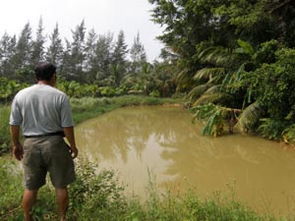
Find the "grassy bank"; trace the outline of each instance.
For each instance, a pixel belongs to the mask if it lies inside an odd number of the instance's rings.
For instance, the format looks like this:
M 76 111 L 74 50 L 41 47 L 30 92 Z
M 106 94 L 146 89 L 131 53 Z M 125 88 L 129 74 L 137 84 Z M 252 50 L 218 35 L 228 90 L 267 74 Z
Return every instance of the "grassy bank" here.
M 73 111 L 73 117 L 76 124 L 109 111 L 113 110 L 117 108 L 125 106 L 138 105 L 152 105 L 176 103 L 181 101 L 169 98 L 161 98 L 138 96 L 120 96 L 122 97 L 104 98 L 72 98 L 71 103 Z M 0 108 L 0 155 L 9 152 L 9 142 L 10 144 L 8 122 L 9 118 L 10 108 L 8 105 L 2 105 Z
M 182 101 L 176 99 L 168 98 L 144 97 L 146 96 L 120 96 L 122 97 L 104 98 L 87 98 L 77 99 L 75 98 L 71 99 L 71 103 L 73 111 L 73 117 L 76 124 L 81 122 L 87 119 L 91 118 L 118 108 L 126 106 L 141 105 L 159 105 L 166 104 L 179 103 Z
M 90 221 L 192 221 L 198 220 L 227 221 L 234 221 L 253 220 L 257 221 L 268 220 L 275 220 L 274 218 L 258 215 L 243 206 L 237 202 L 230 200 L 226 200 L 221 197 L 216 197 L 213 199 L 201 200 L 192 192 L 179 196 L 168 194 L 159 196 L 156 189 L 151 185 L 147 193 L 149 196 L 147 201 L 143 203 L 139 201 L 136 197 L 128 198 L 123 193 L 124 187 L 118 185 L 115 174 L 111 171 L 102 171 L 97 175 L 94 171 L 95 166 L 84 163 L 78 162 L 77 172 L 78 174 L 76 182 L 70 186 L 70 193 L 71 201 L 69 209 L 69 220 Z M 2 157 L 0 160 L 0 186 L 5 188 L 0 188 L 0 221 L 12 221 L 23 220 L 22 211 L 20 207 L 20 199 L 22 190 L 21 179 L 21 173 L 16 168 L 18 164 Z M 54 191 L 50 185 L 46 185 L 41 190 L 35 207 L 33 213 L 35 220 L 57 220 L 54 195 Z

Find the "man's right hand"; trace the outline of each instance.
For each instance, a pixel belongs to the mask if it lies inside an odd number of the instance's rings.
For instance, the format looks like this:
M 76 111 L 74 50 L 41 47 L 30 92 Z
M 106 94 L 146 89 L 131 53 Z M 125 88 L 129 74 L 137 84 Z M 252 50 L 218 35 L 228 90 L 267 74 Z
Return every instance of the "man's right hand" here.
M 75 159 L 78 155 L 78 149 L 75 147 L 69 147 L 69 150 L 71 154 L 72 159 Z
M 73 159 L 75 159 L 77 157 L 78 153 L 78 149 L 76 148 L 74 132 L 74 128 L 72 127 L 65 127 L 64 129 L 63 127 L 64 134 L 65 132 L 65 137 L 66 137 L 69 143 L 69 150 Z
M 17 160 L 20 160 L 18 161 L 22 160 L 24 152 L 23 150 L 23 146 L 21 144 L 17 144 L 13 146 L 13 154 Z

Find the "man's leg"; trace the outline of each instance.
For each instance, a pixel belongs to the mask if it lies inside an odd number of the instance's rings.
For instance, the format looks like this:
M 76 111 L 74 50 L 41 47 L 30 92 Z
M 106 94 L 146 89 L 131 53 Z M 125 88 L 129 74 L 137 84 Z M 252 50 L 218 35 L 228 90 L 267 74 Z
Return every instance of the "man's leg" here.
M 37 196 L 38 190 L 33 190 L 25 189 L 23 196 L 22 205 L 24 211 L 25 221 L 32 221 L 31 211 L 34 204 L 36 200 Z
M 66 219 L 66 214 L 68 207 L 69 203 L 69 199 L 68 194 L 67 187 L 63 188 L 56 188 L 56 198 L 58 206 L 59 212 L 61 219 L 61 221 L 65 221 Z

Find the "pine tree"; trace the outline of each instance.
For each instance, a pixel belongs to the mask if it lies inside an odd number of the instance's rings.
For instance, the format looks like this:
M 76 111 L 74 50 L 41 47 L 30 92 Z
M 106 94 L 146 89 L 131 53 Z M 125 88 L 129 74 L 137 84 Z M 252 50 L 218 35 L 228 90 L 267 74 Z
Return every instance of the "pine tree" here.
M 65 40 L 65 48 L 62 53 L 62 56 L 61 61 L 62 59 L 60 70 L 61 74 L 64 78 L 68 80 L 72 80 L 73 78 L 72 68 L 71 53 L 71 44 L 66 38 Z
M 32 31 L 31 27 L 29 23 L 27 23 L 24 27 L 17 42 L 16 47 L 16 52 L 12 59 L 13 64 L 15 69 L 17 69 L 22 68 L 31 64 L 32 44 Z
M 130 50 L 131 62 L 130 68 L 130 72 L 134 74 L 140 72 L 144 63 L 146 63 L 146 53 L 143 45 L 140 41 L 140 37 L 138 32 L 137 35 L 134 39 L 133 45 L 132 46 Z
M 16 36 L 11 37 L 6 33 L 5 32 L 0 41 L 0 71 L 0 76 L 9 77 L 11 77 L 13 72 L 14 72 L 13 66 L 11 60 L 14 55 L 15 55 L 16 47 Z
M 82 77 L 85 58 L 85 34 L 86 30 L 84 20 L 83 20 L 80 25 L 79 24 L 73 32 L 72 30 L 73 43 L 72 41 L 71 48 L 71 57 L 70 61 L 72 65 L 72 71 L 71 71 L 73 75 L 76 80 L 83 81 L 83 75 Z
M 86 71 L 88 80 L 94 80 L 96 75 L 97 66 L 96 51 L 96 47 L 97 35 L 94 30 L 95 29 L 91 29 L 88 33 L 85 49 L 85 59 L 84 70 Z
M 119 86 L 120 83 L 122 79 L 126 73 L 126 56 L 128 52 L 127 48 L 127 44 L 125 43 L 125 39 L 124 32 L 121 30 L 119 33 L 117 41 L 115 45 L 114 51 L 112 55 L 113 60 L 112 65 L 112 70 L 116 70 L 117 71 L 113 71 L 113 73 L 115 80 L 115 86 Z
M 105 35 L 99 35 L 96 46 L 95 55 L 96 53 L 97 66 L 97 70 L 96 79 L 100 80 L 104 79 L 108 77 L 110 72 L 109 67 L 112 62 L 113 38 L 113 34 L 109 33 Z
M 43 27 L 43 22 L 42 18 L 40 18 L 37 31 L 36 34 L 36 38 L 32 43 L 32 51 L 31 64 L 35 65 L 43 61 L 44 61 L 44 44 L 46 39 L 45 38 L 43 35 L 44 28 Z
M 115 46 L 113 54 L 113 62 L 116 64 L 121 65 L 125 63 L 126 61 L 126 56 L 128 52 L 127 48 L 127 44 L 125 42 L 125 36 L 123 31 L 121 30 L 118 35 L 118 38 L 116 43 Z
M 138 32 L 137 35 L 134 39 L 133 45 L 132 46 L 130 50 L 130 53 L 132 62 L 138 62 L 138 63 L 142 62 L 146 62 L 146 53 L 143 45 L 140 41 L 140 36 Z
M 62 41 L 59 36 L 59 30 L 58 25 L 57 23 L 53 31 L 53 32 L 49 38 L 50 40 L 50 44 L 47 50 L 46 59 L 47 61 L 52 63 L 53 64 L 58 66 L 58 67 L 62 65 L 63 48 Z

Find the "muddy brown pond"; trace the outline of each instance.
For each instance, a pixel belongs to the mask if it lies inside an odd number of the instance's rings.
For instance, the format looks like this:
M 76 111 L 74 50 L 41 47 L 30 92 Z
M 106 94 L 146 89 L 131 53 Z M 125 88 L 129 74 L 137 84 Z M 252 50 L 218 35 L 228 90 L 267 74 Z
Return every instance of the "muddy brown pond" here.
M 235 198 L 259 212 L 281 215 L 295 214 L 295 151 L 281 144 L 255 137 L 238 135 L 226 136 L 218 138 L 207 137 L 201 135 L 201 125 L 192 124 L 192 118 L 191 114 L 179 107 L 150 106 L 142 107 L 129 107 L 118 109 L 82 123 L 78 125 L 76 129 L 77 141 L 81 154 L 90 161 L 98 163 L 100 169 L 105 168 L 117 171 L 120 181 L 127 185 L 127 190 L 140 196 L 145 197 L 149 179 L 155 181 L 160 190 L 169 189 L 173 191 L 183 191 L 193 188 L 202 198 L 217 192 L 227 195 L 235 194 Z

